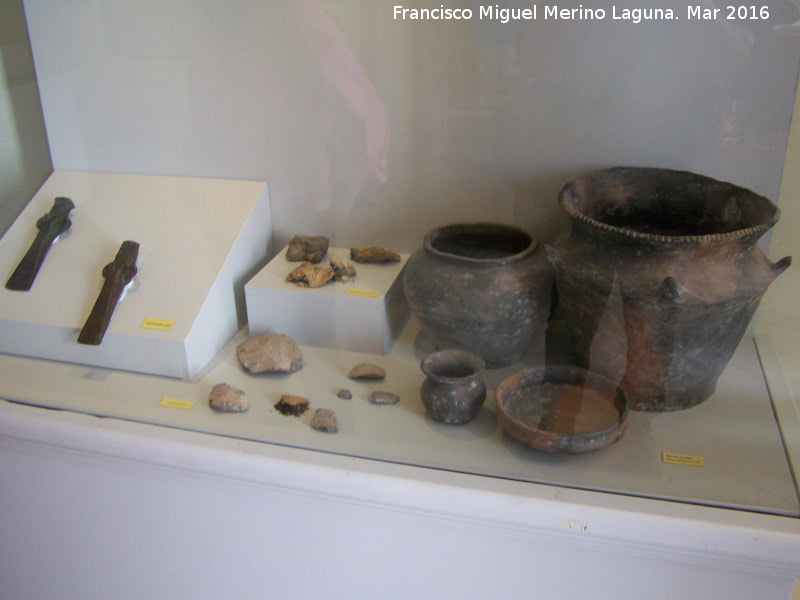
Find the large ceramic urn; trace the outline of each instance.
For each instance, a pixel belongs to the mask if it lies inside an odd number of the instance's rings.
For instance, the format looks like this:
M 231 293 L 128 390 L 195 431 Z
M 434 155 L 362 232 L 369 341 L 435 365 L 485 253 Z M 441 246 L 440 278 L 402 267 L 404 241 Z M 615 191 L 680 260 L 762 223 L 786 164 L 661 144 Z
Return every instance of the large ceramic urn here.
M 768 285 L 792 263 L 789 256 L 772 265 L 756 243 L 778 220 L 780 212 L 771 201 L 749 190 L 692 173 L 650 168 L 615 168 L 589 174 L 564 186 L 558 201 L 572 222 L 568 238 L 548 250 L 555 267 L 560 309 L 580 359 L 586 366 L 619 381 L 635 410 L 666 411 L 691 407 L 706 400 L 714 391 L 716 382 L 739 344 Z
M 441 348 L 460 348 L 478 355 L 485 361 L 487 368 L 496 368 L 515 363 L 537 341 L 543 343 L 550 306 L 550 294 L 553 283 L 552 269 L 542 249 L 524 230 L 508 225 L 488 223 L 452 224 L 434 229 L 425 236 L 422 248 L 411 256 L 404 270 L 405 294 L 411 309 L 418 319 L 423 330 L 433 338 Z

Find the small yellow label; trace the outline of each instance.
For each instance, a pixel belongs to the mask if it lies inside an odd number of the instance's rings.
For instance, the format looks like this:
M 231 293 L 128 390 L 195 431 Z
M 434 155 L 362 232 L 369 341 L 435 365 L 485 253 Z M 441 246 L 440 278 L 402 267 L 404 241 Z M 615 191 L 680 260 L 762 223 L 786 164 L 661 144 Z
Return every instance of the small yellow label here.
M 196 401 L 192 401 L 168 397 L 164 397 L 159 403 L 158 405 L 162 407 L 175 408 L 187 410 L 191 409 L 194 405 Z
M 706 466 L 705 459 L 703 456 L 677 454 L 664 452 L 662 453 L 663 463 L 689 466 L 698 466 L 702 467 Z
M 149 317 L 144 319 L 141 325 L 141 328 L 154 330 L 165 331 L 170 331 L 173 326 L 175 322 L 174 319 L 161 319 Z
M 374 298 L 379 296 L 380 292 L 376 290 L 370 290 L 355 288 L 348 288 L 345 294 L 363 297 L 367 297 Z

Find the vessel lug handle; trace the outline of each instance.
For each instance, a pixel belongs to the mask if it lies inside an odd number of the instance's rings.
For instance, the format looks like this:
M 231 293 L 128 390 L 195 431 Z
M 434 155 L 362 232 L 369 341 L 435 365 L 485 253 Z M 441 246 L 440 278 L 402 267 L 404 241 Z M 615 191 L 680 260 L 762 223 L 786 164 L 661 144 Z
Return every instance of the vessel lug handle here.
M 548 245 L 544 245 L 544 251 L 549 263 L 554 269 L 556 267 L 557 255 L 556 249 L 552 246 Z
M 677 282 L 672 276 L 667 276 L 663 281 L 660 287 L 660 296 L 662 301 L 673 302 L 678 299 L 680 295 Z
M 773 264 L 771 268 L 772 270 L 773 278 L 775 278 L 785 271 L 792 263 L 792 256 L 786 256 Z

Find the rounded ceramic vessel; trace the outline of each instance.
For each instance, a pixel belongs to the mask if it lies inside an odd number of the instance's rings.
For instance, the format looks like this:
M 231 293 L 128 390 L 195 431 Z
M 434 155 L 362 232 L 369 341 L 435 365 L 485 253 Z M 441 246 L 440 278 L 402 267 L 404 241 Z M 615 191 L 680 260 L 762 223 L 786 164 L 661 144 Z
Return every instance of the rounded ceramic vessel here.
M 774 203 L 750 190 L 692 173 L 650 168 L 616 168 L 593 173 L 564 186 L 558 201 L 571 220 L 570 234 L 563 242 L 547 250 L 555 267 L 560 310 L 583 365 L 621 382 L 634 410 L 665 411 L 688 408 L 702 402 L 713 393 L 718 378 L 734 353 L 768 285 L 792 263 L 789 256 L 772 265 L 755 242 L 777 222 L 780 213 Z
M 527 445 L 546 452 L 576 454 L 594 451 L 614 443 L 624 435 L 628 421 L 628 402 L 624 391 L 605 377 L 574 366 L 547 366 L 527 369 L 514 374 L 503 380 L 495 389 L 495 399 L 498 420 L 509 435 Z
M 454 347 L 469 351 L 483 358 L 487 368 L 497 368 L 517 362 L 525 351 L 537 340 L 543 343 L 550 305 L 550 294 L 553 281 L 552 270 L 543 251 L 527 232 L 512 226 L 487 223 L 445 225 L 426 234 L 422 248 L 411 256 L 404 270 L 405 294 L 411 309 L 419 320 L 422 328 L 443 348 Z
M 429 416 L 434 420 L 450 424 L 462 424 L 470 421 L 477 416 L 486 397 L 486 388 L 481 376 L 485 362 L 477 355 L 458 349 L 447 349 L 432 353 L 422 360 L 420 367 L 426 377 L 421 387 L 420 393 L 422 402 Z

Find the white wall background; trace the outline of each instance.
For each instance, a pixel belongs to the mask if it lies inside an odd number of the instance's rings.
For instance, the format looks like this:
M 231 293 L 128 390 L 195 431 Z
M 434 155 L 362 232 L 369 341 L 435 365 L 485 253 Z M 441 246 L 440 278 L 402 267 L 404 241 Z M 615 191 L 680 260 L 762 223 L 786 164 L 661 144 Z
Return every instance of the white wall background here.
M 687 21 L 686 4 L 667 0 L 658 6 L 675 10 L 679 20 L 635 23 L 610 19 L 612 3 L 619 13 L 629 2 L 601 0 L 590 4 L 608 11 L 605 21 L 532 21 L 503 25 L 495 21 L 402 21 L 393 19 L 392 4 L 361 0 L 271 2 L 75 0 L 24 0 L 54 168 L 266 179 L 271 185 L 274 225 L 279 243 L 295 233 L 326 233 L 336 245 L 378 243 L 412 251 L 429 228 L 447 222 L 483 219 L 517 223 L 548 242 L 565 223 L 556 205 L 556 193 L 566 181 L 591 169 L 621 164 L 650 165 L 692 170 L 738 183 L 777 200 L 800 54 L 800 29 L 780 21 L 795 21 L 792 2 L 768 2 L 773 19 L 736 21 Z M 381 114 L 373 93 L 382 101 L 391 134 L 386 182 L 374 177 L 366 140 L 380 145 Z M 452 0 L 447 7 L 476 7 L 471 0 Z M 499 6 L 529 6 L 524 0 L 504 0 Z M 406 7 L 430 7 L 441 3 L 408 2 Z
M 0 237 L 4 233 L 52 170 L 34 69 L 21 0 L 0 0 Z

